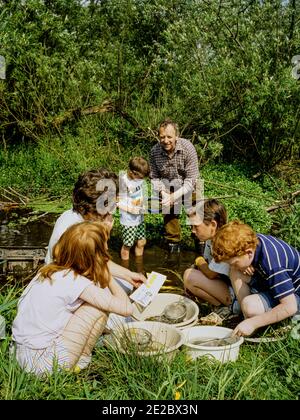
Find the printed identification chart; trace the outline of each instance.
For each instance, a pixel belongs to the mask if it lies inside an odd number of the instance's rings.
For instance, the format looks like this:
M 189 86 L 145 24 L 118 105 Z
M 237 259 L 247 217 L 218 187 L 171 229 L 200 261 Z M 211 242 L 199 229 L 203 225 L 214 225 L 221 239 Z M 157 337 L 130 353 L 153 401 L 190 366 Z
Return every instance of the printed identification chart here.
M 143 284 L 130 295 L 130 298 L 145 308 L 149 304 L 158 293 L 161 287 L 166 279 L 166 276 L 159 273 L 152 271 L 148 276 L 147 282 Z

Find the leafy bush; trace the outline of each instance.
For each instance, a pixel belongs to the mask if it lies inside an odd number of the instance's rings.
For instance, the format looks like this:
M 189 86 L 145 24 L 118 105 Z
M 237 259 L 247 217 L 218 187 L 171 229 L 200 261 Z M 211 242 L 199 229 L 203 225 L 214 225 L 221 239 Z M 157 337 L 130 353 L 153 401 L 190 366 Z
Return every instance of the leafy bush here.
M 204 180 L 205 192 L 205 197 L 211 198 L 220 197 L 219 201 L 223 202 L 227 208 L 229 221 L 237 218 L 244 222 L 249 224 L 256 231 L 262 233 L 269 233 L 272 223 L 271 215 L 265 209 L 273 202 L 275 194 L 270 190 L 266 192 L 261 188 L 259 184 L 250 180 L 250 171 L 239 165 L 214 164 L 205 166 L 202 171 L 202 176 Z
M 101 117 L 89 115 L 98 128 L 112 133 L 124 147 L 132 147 L 132 141 L 146 143 L 153 140 L 153 131 L 161 119 L 170 116 L 179 122 L 182 135 L 192 138 L 203 163 L 221 156 L 230 162 L 238 156 L 267 169 L 284 158 L 297 157 L 299 152 L 299 105 L 298 82 L 293 76 L 291 58 L 299 53 L 300 27 L 296 23 L 299 19 L 300 8 L 298 2 L 266 1 L 262 2 L 234 1 L 220 3 L 216 0 L 210 2 L 157 0 L 150 2 L 143 0 L 84 2 L 77 0 L 28 0 L 20 2 L 16 0 L 0 0 L 1 8 L 0 30 L 1 34 L 0 53 L 7 60 L 6 79 L 0 81 L 0 131 L 4 134 L 5 142 L 20 143 L 21 139 L 38 141 L 54 132 L 63 135 L 74 128 L 86 109 L 103 104 L 107 99 L 111 105 Z
M 286 210 L 282 209 L 278 211 L 275 217 L 273 228 L 274 235 L 279 237 L 300 251 L 300 234 L 299 230 L 300 210 L 300 203 L 298 202 L 293 205 L 290 209 Z

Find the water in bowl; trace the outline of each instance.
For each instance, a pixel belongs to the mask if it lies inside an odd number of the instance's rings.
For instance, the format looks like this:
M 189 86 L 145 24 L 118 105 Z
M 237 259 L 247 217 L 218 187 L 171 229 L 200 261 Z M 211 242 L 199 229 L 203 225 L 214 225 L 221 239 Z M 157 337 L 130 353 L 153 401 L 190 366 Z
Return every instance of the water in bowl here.
M 162 314 L 150 317 L 145 319 L 147 321 L 156 321 L 165 323 L 170 324 L 177 324 L 181 322 L 185 319 L 187 312 L 187 307 L 185 303 L 181 302 L 173 302 L 175 303 L 168 304 L 163 311 Z
M 123 349 L 134 346 L 138 351 L 143 351 L 151 346 L 153 339 L 152 340 L 152 335 L 148 330 L 140 328 L 132 328 L 123 332 L 122 336 L 120 338 L 121 346 L 122 344 Z
M 220 347 L 228 345 L 231 345 L 235 343 L 239 340 L 239 337 L 228 337 L 224 338 L 210 337 L 202 337 L 200 338 L 196 338 L 190 341 L 189 340 L 189 344 L 207 347 Z
M 157 352 L 164 351 L 169 348 L 164 344 L 156 340 L 151 333 L 147 330 L 140 328 L 132 328 L 125 331 L 120 338 L 119 341 L 124 351 L 136 351 L 140 353 Z

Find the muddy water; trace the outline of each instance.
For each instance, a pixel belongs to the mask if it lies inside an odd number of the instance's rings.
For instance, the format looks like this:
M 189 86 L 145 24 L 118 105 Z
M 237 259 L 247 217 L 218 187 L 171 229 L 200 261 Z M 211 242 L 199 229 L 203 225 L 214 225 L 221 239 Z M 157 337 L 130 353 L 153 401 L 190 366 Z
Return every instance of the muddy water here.
M 46 247 L 52 232 L 54 224 L 59 215 L 56 214 L 42 213 L 34 211 L 19 209 L 10 212 L 0 211 L 0 246 L 3 247 L 7 246 L 26 247 Z
M 136 258 L 133 253 L 130 257 L 129 263 L 123 265 L 119 255 L 120 243 L 119 238 L 114 238 L 112 231 L 112 237 L 109 244 L 111 257 L 116 263 L 121 264 L 134 271 L 143 272 L 157 271 L 167 276 L 167 280 L 164 285 L 163 290 L 171 292 L 182 293 L 183 289 L 182 282 L 182 277 L 184 270 L 192 264 L 196 256 L 195 251 L 188 251 L 184 250 L 179 253 L 170 254 L 166 251 L 156 244 L 147 245 L 145 251 L 143 258 Z M 59 215 L 55 214 L 35 212 L 28 210 L 17 209 L 12 212 L 6 212 L 2 211 L 0 215 L 0 247 L 38 247 L 42 248 L 46 247 L 50 238 L 54 224 Z

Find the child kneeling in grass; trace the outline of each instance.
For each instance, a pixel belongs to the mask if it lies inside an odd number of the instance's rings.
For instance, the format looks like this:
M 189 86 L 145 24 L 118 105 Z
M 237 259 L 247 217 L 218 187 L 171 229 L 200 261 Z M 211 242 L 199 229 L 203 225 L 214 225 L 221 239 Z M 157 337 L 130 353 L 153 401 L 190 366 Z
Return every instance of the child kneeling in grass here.
M 63 234 L 53 249 L 53 262 L 41 268 L 36 276 L 25 289 L 18 303 L 18 311 L 12 327 L 13 339 L 15 343 L 16 357 L 21 367 L 27 371 L 40 375 L 52 372 L 55 364 L 62 368 L 86 367 L 91 358 L 91 353 L 95 344 L 105 327 L 109 311 L 125 316 L 131 315 L 133 308 L 125 292 L 111 276 L 108 266 L 109 257 L 107 242 L 110 230 L 103 223 L 86 221 L 71 226 Z
M 292 316 L 300 311 L 300 252 L 280 239 L 267 235 L 257 234 L 247 225 L 238 221 L 234 221 L 225 225 L 217 231 L 212 243 L 212 253 L 216 262 L 226 262 L 231 266 L 230 277 L 233 288 L 245 318 L 234 330 L 234 334 L 241 336 L 250 336 L 257 328 L 278 322 Z M 252 276 L 243 273 L 252 265 L 253 269 Z
M 199 257 L 195 260 L 198 269 L 192 268 L 187 269 L 184 273 L 184 288 L 202 300 L 216 306 L 224 305 L 229 307 L 232 304 L 234 295 L 231 289 L 229 275 L 230 268 L 228 264 L 224 263 L 217 264 L 212 257 L 211 243 L 216 233 L 221 227 L 227 223 L 227 213 L 225 207 L 215 199 L 207 199 L 200 208 L 193 207 L 189 213 L 189 223 L 192 227 L 192 231 L 198 239 L 205 242 L 204 257 Z

